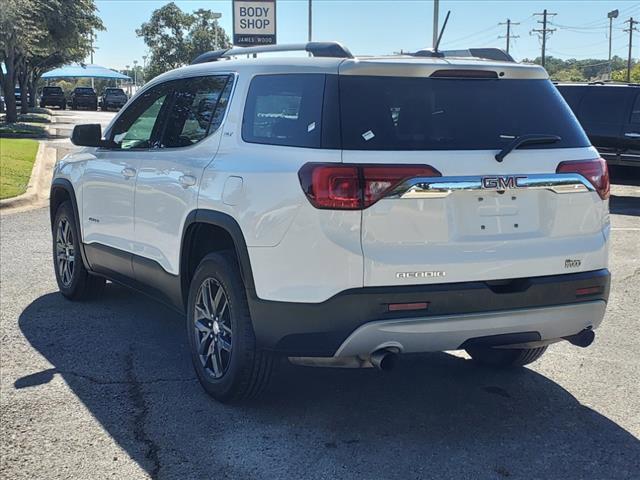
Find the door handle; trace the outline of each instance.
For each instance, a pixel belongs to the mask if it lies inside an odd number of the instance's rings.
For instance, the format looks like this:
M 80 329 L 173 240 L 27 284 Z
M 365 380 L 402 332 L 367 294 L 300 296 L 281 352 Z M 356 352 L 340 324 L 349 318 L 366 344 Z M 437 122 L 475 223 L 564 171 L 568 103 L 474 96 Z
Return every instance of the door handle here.
M 132 168 L 128 167 L 126 167 L 121 170 L 121 172 L 122 176 L 126 178 L 126 179 L 134 177 L 136 174 L 136 170 Z
M 183 175 L 178 178 L 180 184 L 185 188 L 191 187 L 192 186 L 196 184 L 196 177 L 195 177 L 191 175 Z
M 628 132 L 624 134 L 626 135 L 624 136 L 631 138 L 640 138 L 640 133 L 632 132 Z

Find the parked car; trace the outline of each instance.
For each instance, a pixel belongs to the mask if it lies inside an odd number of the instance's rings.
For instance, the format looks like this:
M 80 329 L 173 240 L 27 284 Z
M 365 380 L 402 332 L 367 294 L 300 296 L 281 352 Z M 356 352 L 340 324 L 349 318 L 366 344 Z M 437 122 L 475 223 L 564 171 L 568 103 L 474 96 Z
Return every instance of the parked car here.
M 71 108 L 75 110 L 81 107 L 88 108 L 94 110 L 98 110 L 98 100 L 97 95 L 95 91 L 92 87 L 75 87 L 70 96 Z
M 16 106 L 21 106 L 22 104 L 22 93 L 20 88 L 18 87 L 16 87 L 14 93 L 16 104 Z M 28 99 L 29 98 L 28 93 L 25 96 L 25 97 L 26 98 L 28 102 Z
M 573 110 L 592 143 L 610 165 L 623 165 L 640 167 L 640 85 L 635 85 L 596 83 L 598 84 L 557 84 L 558 89 Z
M 101 98 L 99 102 L 101 109 L 107 111 L 112 108 L 118 110 L 124 106 L 128 100 L 127 96 L 123 89 L 119 88 L 112 88 L 110 87 L 105 89 Z
M 107 277 L 161 299 L 183 314 L 192 362 L 203 389 L 220 401 L 233 401 L 253 396 L 266 386 L 279 356 L 302 365 L 390 368 L 400 354 L 465 349 L 475 362 L 502 367 L 522 366 L 538 359 L 552 343 L 563 340 L 582 347 L 590 345 L 604 316 L 609 292 L 609 179 L 606 166 L 542 67 L 473 57 L 473 50 L 438 54 L 428 51 L 398 56 L 354 58 L 341 44 L 313 42 L 303 45 L 252 48 L 251 53 L 302 49 L 314 56 L 247 59 L 243 48 L 205 53 L 190 66 L 166 73 L 143 86 L 103 134 L 100 124 L 75 126 L 71 141 L 82 148 L 56 164 L 50 198 L 55 273 L 60 292 L 72 301 L 99 295 Z
M 67 101 L 64 93 L 61 87 L 55 86 L 45 86 L 43 88 L 40 100 L 40 107 L 43 108 L 49 106 L 56 106 L 63 110 L 66 109 L 66 103 Z

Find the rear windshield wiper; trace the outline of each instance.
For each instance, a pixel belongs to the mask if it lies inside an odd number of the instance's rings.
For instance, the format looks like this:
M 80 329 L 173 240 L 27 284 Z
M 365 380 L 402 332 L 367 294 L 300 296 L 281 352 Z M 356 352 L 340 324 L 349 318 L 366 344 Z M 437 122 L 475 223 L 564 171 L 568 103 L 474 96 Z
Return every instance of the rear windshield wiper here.
M 507 155 L 514 150 L 524 145 L 539 144 L 546 144 L 555 143 L 561 140 L 561 137 L 556 135 L 542 134 L 525 134 L 517 137 L 500 151 L 495 157 L 498 162 L 502 162 Z

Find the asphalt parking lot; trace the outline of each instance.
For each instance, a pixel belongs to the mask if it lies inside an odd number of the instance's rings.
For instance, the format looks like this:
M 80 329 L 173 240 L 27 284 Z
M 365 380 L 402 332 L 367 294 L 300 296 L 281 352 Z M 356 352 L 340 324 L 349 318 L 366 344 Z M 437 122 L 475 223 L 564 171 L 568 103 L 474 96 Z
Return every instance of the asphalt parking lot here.
M 85 303 L 69 303 L 57 292 L 52 265 L 48 213 L 46 209 L 2 215 L 0 224 L 1 452 L 0 477 L 9 479 L 196 478 L 270 479 L 517 479 L 550 478 L 636 479 L 640 477 L 640 195 L 640 174 L 632 178 L 630 170 L 616 170 L 611 202 L 613 224 L 610 265 L 614 281 L 607 315 L 593 346 L 585 350 L 565 344 L 555 344 L 543 358 L 528 368 L 505 372 L 475 367 L 461 354 L 439 353 L 404 358 L 393 372 L 304 368 L 282 365 L 270 390 L 260 399 L 242 406 L 223 406 L 210 399 L 200 387 L 190 365 L 182 319 L 171 310 L 139 294 L 110 283 L 102 299 Z M 89 112 L 69 120 L 98 118 L 102 113 Z M 59 148 L 72 148 L 63 139 Z

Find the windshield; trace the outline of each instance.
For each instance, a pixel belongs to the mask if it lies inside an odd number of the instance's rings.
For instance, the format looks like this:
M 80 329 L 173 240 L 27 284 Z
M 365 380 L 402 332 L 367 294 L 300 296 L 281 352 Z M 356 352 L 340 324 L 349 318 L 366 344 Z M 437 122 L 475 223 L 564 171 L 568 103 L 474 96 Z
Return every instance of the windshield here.
M 467 79 L 357 76 L 340 76 L 341 120 L 343 148 L 355 150 L 442 150 L 501 149 L 519 135 L 532 134 L 558 135 L 562 140 L 552 145 L 528 145 L 521 148 L 588 147 L 589 142 L 574 116 L 551 82 L 543 80 Z

